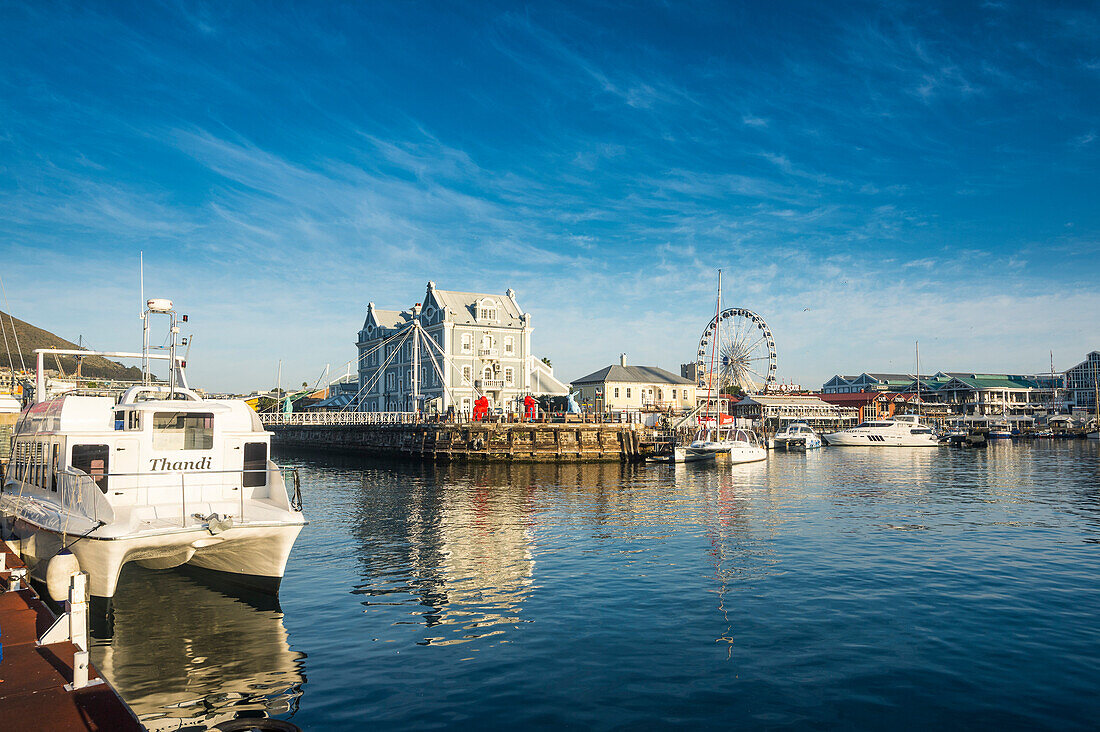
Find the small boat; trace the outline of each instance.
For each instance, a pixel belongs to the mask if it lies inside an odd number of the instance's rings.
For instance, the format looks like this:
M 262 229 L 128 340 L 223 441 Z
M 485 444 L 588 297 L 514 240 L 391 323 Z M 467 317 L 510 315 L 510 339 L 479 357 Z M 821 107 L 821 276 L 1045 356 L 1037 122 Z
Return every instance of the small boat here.
M 63 597 L 70 572 L 87 571 L 89 593 L 96 598 L 113 598 L 123 565 L 134 562 L 155 570 L 182 566 L 257 591 L 276 594 L 291 550 L 304 524 L 297 472 L 281 470 L 269 457 L 271 433 L 265 430 L 256 413 L 240 399 L 205 399 L 187 386 L 183 359 L 176 355 L 177 318 L 169 300 L 150 300 L 143 316 L 147 345 L 149 317 L 155 313 L 171 315 L 171 354 L 98 352 L 39 349 L 34 403 L 21 413 L 12 441 L 12 456 L 0 490 L 1 537 L 17 548 L 34 578 L 44 581 L 56 601 L 54 577 L 61 579 Z M 169 381 L 152 383 L 145 367 L 142 381 L 110 396 L 84 395 L 77 388 L 51 398 L 47 393 L 43 358 L 44 354 L 105 356 L 169 362 Z
M 940 444 L 933 430 L 921 424 L 917 415 L 896 415 L 891 419 L 867 421 L 852 428 L 824 435 L 824 439 L 829 446 L 884 446 L 907 447 L 934 447 Z
M 754 432 L 745 429 L 729 427 L 717 430 L 703 429 L 687 449 L 691 453 L 709 453 L 733 463 L 743 463 L 759 461 L 767 458 L 767 452 Z
M 782 448 L 788 450 L 799 450 L 803 451 L 822 447 L 822 440 L 806 422 L 794 422 L 787 425 L 773 436 L 774 444 L 777 449 Z
M 987 436 L 990 439 L 1011 439 L 1013 435 L 1012 432 L 1007 423 L 1001 422 L 993 422 L 990 426 Z
M 683 446 L 674 446 L 671 452 L 664 452 L 648 457 L 648 462 L 668 464 L 696 462 L 714 461 L 715 453 L 698 452 L 694 452 Z

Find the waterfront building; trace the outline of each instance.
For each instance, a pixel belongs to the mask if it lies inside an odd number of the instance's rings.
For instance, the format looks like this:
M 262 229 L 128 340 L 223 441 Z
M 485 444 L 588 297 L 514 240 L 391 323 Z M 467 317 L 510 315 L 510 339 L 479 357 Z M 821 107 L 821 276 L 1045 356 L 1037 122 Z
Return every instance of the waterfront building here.
M 885 373 L 865 373 L 855 376 L 835 375 L 822 386 L 822 394 L 840 394 L 876 391 L 880 392 L 895 391 L 901 391 L 915 379 L 915 375 L 911 374 Z
M 921 375 L 919 382 L 914 374 L 864 373 L 857 377 L 835 375 L 822 386 L 822 398 L 832 402 L 850 404 L 860 410 L 862 419 L 882 419 L 893 415 L 891 404 L 897 404 L 898 394 L 920 394 L 921 404 L 938 413 L 980 416 L 1030 416 L 1039 411 L 1056 411 L 1065 400 L 1059 395 L 1065 387 L 1065 378 L 1063 374 L 1042 375 L 989 374 L 939 371 L 932 375 Z M 876 399 L 875 394 L 885 394 L 887 399 Z M 932 405 L 945 405 L 942 410 Z M 830 397 L 850 397 L 846 399 L 834 399 Z
M 531 348 L 532 318 L 519 307 L 513 289 L 502 295 L 440 290 L 430 281 L 422 301 L 405 310 L 382 310 L 370 301 L 357 344 L 359 354 L 358 405 L 361 411 L 414 411 L 414 392 L 421 411 L 472 411 L 474 401 L 484 395 L 491 409 L 522 410 L 516 406 L 528 394 L 566 395 L 567 387 L 554 377 L 552 367 L 534 355 Z M 415 322 L 432 344 L 412 338 Z M 413 362 L 420 364 L 415 384 Z
M 763 420 L 769 430 L 775 430 L 782 423 L 793 421 L 803 421 L 815 427 L 834 428 L 846 426 L 856 423 L 859 419 L 859 410 L 851 406 L 830 403 L 816 395 L 751 394 L 744 397 L 732 405 L 732 411 L 739 419 Z
M 598 411 L 632 411 L 651 409 L 680 411 L 686 409 L 693 409 L 696 405 L 696 385 L 694 381 L 654 366 L 627 366 L 626 354 L 621 354 L 619 364 L 611 365 L 573 381 L 571 386 L 579 392 L 580 403 Z
M 1035 375 L 983 374 L 950 372 L 945 375 L 949 378 L 923 395 L 928 401 L 945 405 L 953 414 L 967 416 L 1029 416 L 1040 410 L 1049 410 L 1052 403 L 1052 391 L 1048 376 L 1045 385 Z
M 1065 372 L 1065 387 L 1068 393 L 1068 400 L 1078 409 L 1093 413 L 1096 408 L 1096 386 L 1100 379 L 1100 351 L 1092 351 L 1086 356 L 1085 360 Z
M 11 368 L 0 368 L 0 394 L 21 394 L 22 390 L 22 381 L 28 378 L 25 374 L 14 372 Z

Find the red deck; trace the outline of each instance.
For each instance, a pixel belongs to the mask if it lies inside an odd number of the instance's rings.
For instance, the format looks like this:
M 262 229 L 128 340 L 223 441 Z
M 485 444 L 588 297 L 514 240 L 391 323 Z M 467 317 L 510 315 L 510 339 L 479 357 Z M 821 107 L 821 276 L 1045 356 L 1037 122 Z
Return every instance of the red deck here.
M 0 640 L 4 657 L 0 663 L 0 729 L 18 731 L 66 732 L 70 730 L 139 731 L 143 729 L 132 712 L 108 683 L 99 683 L 70 692 L 63 687 L 71 682 L 73 655 L 77 648 L 69 642 L 38 646 L 36 640 L 53 622 L 55 615 L 31 588 L 19 591 L 0 591 Z M 8 569 L 22 567 L 22 563 L 1 540 L 0 551 L 5 554 Z M 9 584 L 10 572 L 0 572 L 0 588 L 6 590 Z M 89 679 L 99 679 L 98 672 L 90 666 Z

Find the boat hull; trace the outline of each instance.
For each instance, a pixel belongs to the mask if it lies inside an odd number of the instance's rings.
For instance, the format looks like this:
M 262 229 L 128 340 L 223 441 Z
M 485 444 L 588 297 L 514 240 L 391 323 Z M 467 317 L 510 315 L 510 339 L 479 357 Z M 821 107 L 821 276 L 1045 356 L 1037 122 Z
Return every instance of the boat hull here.
M 789 451 L 805 451 L 822 447 L 822 440 L 815 436 L 796 436 L 798 437 L 784 438 L 774 437 L 776 449 L 785 449 Z
M 706 461 L 714 459 L 714 453 L 694 452 L 682 447 L 675 447 L 673 452 L 649 457 L 648 460 L 652 462 L 669 464 L 674 463 L 682 463 Z
M 122 566 L 134 561 L 148 568 L 163 569 L 186 565 L 217 572 L 228 578 L 239 577 L 243 585 L 256 589 L 269 588 L 277 592 L 292 547 L 303 526 L 299 524 L 241 524 L 215 535 L 202 526 L 163 532 L 99 539 L 90 536 L 78 539 L 71 534 L 64 535 L 17 517 L 5 517 L 5 536 L 16 545 L 33 578 L 44 581 L 48 562 L 65 544 L 78 560 L 81 570 L 89 574 L 89 591 L 92 596 L 107 598 L 114 596 Z
M 755 446 L 712 447 L 708 445 L 700 448 L 693 447 L 689 449 L 689 453 L 706 454 L 712 455 L 717 461 L 737 464 L 761 461 L 767 459 L 767 452 L 764 448 Z
M 885 434 L 855 434 L 840 432 L 823 436 L 829 446 L 911 447 L 938 447 L 940 443 L 932 435 L 926 436 L 912 436 Z

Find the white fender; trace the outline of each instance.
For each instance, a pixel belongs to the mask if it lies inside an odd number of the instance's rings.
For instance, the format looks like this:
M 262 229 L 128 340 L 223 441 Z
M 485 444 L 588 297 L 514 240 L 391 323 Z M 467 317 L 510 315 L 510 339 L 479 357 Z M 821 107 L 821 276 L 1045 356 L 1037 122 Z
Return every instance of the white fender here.
M 48 593 L 55 602 L 62 602 L 68 599 L 71 574 L 81 571 L 77 557 L 67 550 L 64 549 L 48 561 L 46 571 L 46 584 Z

